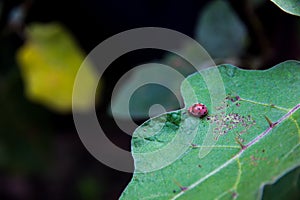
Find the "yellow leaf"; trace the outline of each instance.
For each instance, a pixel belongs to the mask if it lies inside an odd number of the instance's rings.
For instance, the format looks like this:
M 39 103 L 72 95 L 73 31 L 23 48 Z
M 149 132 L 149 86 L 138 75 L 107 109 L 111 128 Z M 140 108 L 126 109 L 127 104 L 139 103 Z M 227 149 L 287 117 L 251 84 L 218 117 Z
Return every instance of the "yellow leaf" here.
M 77 71 L 85 58 L 83 51 L 79 48 L 71 34 L 61 25 L 57 23 L 52 23 L 48 24 L 33 24 L 28 27 L 26 32 L 28 37 L 26 42 L 19 50 L 17 54 L 17 60 L 21 69 L 22 76 L 24 80 L 26 96 L 31 100 L 47 106 L 49 108 L 59 112 L 70 112 L 72 108 L 72 94 L 73 86 Z M 85 72 L 86 80 L 83 84 L 85 84 L 85 88 L 89 88 L 89 85 L 96 84 L 97 78 L 93 71 L 92 66 L 88 66 L 88 68 Z M 75 105 L 76 108 L 83 109 L 90 107 L 90 102 L 87 102 L 84 97 L 82 101 L 75 101 L 80 105 Z M 87 91 L 82 91 L 82 95 L 86 95 Z

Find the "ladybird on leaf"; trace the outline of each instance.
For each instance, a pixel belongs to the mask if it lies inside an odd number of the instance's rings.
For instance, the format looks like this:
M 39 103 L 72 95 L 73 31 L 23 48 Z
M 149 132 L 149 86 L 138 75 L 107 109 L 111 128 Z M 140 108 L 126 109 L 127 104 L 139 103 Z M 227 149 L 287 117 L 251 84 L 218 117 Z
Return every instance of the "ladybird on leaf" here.
M 188 113 L 193 116 L 196 117 L 202 118 L 203 117 L 207 115 L 208 111 L 207 107 L 203 104 L 201 103 L 197 103 L 188 108 Z

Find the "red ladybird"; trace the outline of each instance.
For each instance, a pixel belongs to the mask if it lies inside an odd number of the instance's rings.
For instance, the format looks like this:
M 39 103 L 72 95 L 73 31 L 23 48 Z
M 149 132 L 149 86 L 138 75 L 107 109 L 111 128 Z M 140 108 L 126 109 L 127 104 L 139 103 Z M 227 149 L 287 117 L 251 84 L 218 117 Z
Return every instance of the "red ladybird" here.
M 197 117 L 201 118 L 205 116 L 206 114 L 207 116 L 208 111 L 207 107 L 203 104 L 201 103 L 197 103 L 195 104 L 190 107 L 189 106 L 188 113 L 191 115 L 195 117 Z

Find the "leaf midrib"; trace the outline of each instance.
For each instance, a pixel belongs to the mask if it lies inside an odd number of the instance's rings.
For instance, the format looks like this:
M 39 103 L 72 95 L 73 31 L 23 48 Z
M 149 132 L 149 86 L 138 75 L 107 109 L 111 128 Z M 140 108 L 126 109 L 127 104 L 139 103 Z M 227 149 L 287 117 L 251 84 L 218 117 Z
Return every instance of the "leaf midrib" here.
M 239 159 L 242 154 L 249 148 L 258 142 L 271 132 L 271 130 L 287 119 L 291 116 L 299 109 L 300 109 L 300 104 L 298 104 L 290 110 L 283 116 L 275 122 L 272 124 L 276 124 L 274 126 L 270 126 L 264 131 L 256 137 L 253 139 L 242 148 L 241 149 L 237 154 L 220 166 L 203 177 L 189 186 L 183 191 L 181 191 L 173 197 L 171 199 L 173 200 L 178 198 L 184 194 L 186 192 L 196 187 L 210 177 L 214 175 L 220 171 L 225 168 L 230 164 L 237 159 Z

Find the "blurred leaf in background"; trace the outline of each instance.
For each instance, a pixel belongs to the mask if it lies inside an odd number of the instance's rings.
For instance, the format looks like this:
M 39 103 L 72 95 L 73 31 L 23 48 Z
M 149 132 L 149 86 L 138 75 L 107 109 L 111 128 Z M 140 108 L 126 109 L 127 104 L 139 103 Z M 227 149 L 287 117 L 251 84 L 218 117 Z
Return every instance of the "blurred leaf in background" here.
M 266 185 L 264 188 L 262 200 L 266 200 L 270 199 L 274 200 L 289 199 L 300 199 L 300 167 L 298 167 L 283 176 L 273 184 L 271 185 Z
M 130 71 L 130 74 L 125 82 L 126 83 L 119 83 L 119 87 L 117 92 L 115 92 L 112 101 L 111 108 L 114 116 L 123 119 L 127 119 L 131 117 L 138 119 L 145 119 L 153 115 L 157 115 L 162 113 L 166 110 L 169 111 L 180 107 L 180 103 L 181 98 L 180 93 L 180 85 L 183 80 L 184 76 L 179 76 L 177 73 L 171 74 L 170 71 L 175 72 L 174 69 L 165 66 L 157 63 L 151 63 L 146 65 L 138 67 Z M 162 107 L 150 107 L 157 104 L 162 105 L 164 109 L 159 109 Z M 130 116 L 128 116 L 128 111 L 130 111 Z M 159 86 L 157 83 L 163 84 Z M 149 109 L 151 109 L 151 113 L 149 113 Z
M 300 1 L 298 0 L 271 0 L 271 1 L 284 11 L 290 14 L 291 14 L 295 15 L 300 16 Z
M 84 52 L 79 48 L 71 34 L 61 25 L 57 23 L 50 23 L 48 24 L 33 24 L 28 26 L 26 32 L 27 39 L 25 44 L 19 49 L 17 56 L 17 60 L 21 69 L 22 77 L 24 81 L 26 96 L 31 100 L 39 103 L 55 111 L 61 112 L 63 113 L 70 112 L 72 108 L 72 94 L 74 81 L 78 70 L 85 58 Z M 91 84 L 95 84 L 97 80 L 95 73 L 93 73 L 91 66 L 87 66 L 91 70 L 85 70 L 85 81 L 81 83 L 88 89 Z M 91 105 L 84 101 L 78 103 L 76 106 L 83 109 Z M 84 97 L 86 91 L 81 91 Z
M 222 58 L 235 57 L 240 56 L 243 52 L 246 45 L 247 38 L 248 36 L 246 28 L 235 13 L 234 11 L 226 1 L 222 0 L 216 0 L 210 2 L 201 14 L 199 18 L 195 36 L 197 41 L 204 47 L 213 58 Z

